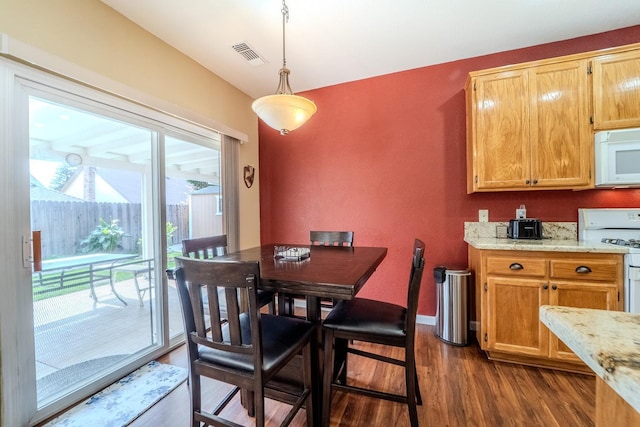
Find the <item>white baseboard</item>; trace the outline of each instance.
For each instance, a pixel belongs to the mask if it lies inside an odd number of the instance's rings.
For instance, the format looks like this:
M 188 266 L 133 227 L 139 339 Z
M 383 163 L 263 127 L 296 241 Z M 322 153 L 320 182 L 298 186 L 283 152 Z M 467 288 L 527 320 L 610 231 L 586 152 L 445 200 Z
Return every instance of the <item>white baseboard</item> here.
M 416 322 L 417 324 L 421 324 L 434 326 L 435 324 L 435 320 L 436 320 L 435 316 L 421 315 L 417 315 Z M 469 330 L 474 331 L 478 330 L 479 325 L 477 321 L 470 321 L 469 324 Z
M 435 316 L 419 315 L 417 315 L 416 322 L 417 324 L 421 324 L 434 326 L 435 324 Z

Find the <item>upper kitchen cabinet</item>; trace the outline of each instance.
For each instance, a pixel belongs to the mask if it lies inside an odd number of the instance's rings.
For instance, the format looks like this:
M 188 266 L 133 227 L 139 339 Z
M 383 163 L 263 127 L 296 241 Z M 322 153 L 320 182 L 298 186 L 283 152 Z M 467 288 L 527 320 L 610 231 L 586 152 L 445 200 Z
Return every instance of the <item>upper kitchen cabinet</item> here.
M 591 171 L 593 161 L 589 112 L 589 89 L 588 62 L 585 58 L 563 62 L 541 61 L 536 63 L 481 71 L 471 73 L 466 87 L 467 105 L 467 154 L 468 192 L 555 189 L 584 189 L 594 187 Z
M 593 59 L 593 87 L 594 129 L 601 130 L 635 127 L 640 127 L 640 48 L 629 51 L 609 54 L 598 56 Z
M 531 185 L 536 188 L 573 189 L 593 188 L 594 182 L 592 178 L 593 152 L 590 125 L 588 95 L 588 66 L 586 60 L 577 60 L 536 67 L 530 70 L 530 102 L 532 107 L 530 112 L 531 170 Z
M 467 157 L 468 193 L 497 191 L 594 188 L 594 152 L 593 131 L 636 127 L 640 127 L 640 43 L 613 48 L 478 71 L 470 73 L 466 86 L 467 116 Z
M 525 182 L 529 179 L 530 167 L 529 131 L 528 74 L 526 70 L 515 70 L 480 76 L 470 79 L 467 89 L 467 171 L 472 173 L 469 184 L 471 191 L 503 189 L 528 186 Z

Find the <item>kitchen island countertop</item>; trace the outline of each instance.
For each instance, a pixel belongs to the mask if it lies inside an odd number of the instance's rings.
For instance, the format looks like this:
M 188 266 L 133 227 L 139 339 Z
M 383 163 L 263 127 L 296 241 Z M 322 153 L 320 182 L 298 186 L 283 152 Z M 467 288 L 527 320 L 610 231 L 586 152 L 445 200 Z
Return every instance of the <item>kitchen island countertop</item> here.
M 578 356 L 609 386 L 636 411 L 640 413 L 640 314 L 623 312 L 553 306 L 540 306 L 540 320 Z

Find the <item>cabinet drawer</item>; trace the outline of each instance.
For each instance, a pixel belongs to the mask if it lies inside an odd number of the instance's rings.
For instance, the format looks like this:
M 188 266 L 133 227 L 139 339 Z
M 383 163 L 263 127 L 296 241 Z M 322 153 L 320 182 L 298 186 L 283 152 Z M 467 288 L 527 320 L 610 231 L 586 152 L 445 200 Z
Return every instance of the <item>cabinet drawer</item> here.
M 492 275 L 513 275 L 522 276 L 545 277 L 547 273 L 547 263 L 545 259 L 518 258 L 512 257 L 487 257 L 487 274 Z
M 619 279 L 620 263 L 614 260 L 595 260 L 587 259 L 583 260 L 577 259 L 575 260 L 550 260 L 550 278 L 555 279 L 570 279 L 597 280 L 615 282 Z

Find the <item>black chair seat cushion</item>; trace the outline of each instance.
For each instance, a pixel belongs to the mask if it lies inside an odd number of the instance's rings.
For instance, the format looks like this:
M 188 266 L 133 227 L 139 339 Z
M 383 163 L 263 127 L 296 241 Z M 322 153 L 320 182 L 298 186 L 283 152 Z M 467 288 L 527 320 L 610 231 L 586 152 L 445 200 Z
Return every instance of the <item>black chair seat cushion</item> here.
M 345 300 L 339 301 L 327 316 L 323 323 L 323 328 L 331 329 L 337 332 L 341 332 L 355 334 L 371 334 L 376 336 L 392 338 L 404 339 L 406 335 L 405 329 L 407 312 L 406 308 L 401 306 L 385 302 L 361 298 L 356 298 L 352 300 Z
M 259 290 L 257 292 L 257 302 L 259 307 L 261 307 L 266 305 L 274 301 L 274 299 L 275 293 L 271 291 Z
M 279 365 L 281 361 L 298 351 L 302 344 L 309 340 L 315 329 L 313 324 L 304 320 L 267 314 L 261 314 L 263 358 L 263 369 L 266 374 Z M 254 369 L 253 358 L 252 354 L 238 354 L 214 349 L 202 345 L 198 348 L 201 361 L 231 368 L 244 370 L 251 373 Z M 249 317 L 247 313 L 242 313 L 240 317 L 242 332 L 243 343 L 251 344 L 251 335 Z M 222 331 L 225 341 L 229 340 L 228 324 L 224 324 Z

